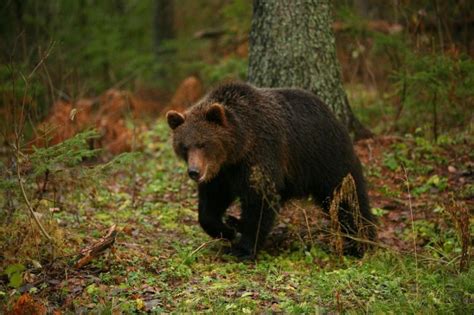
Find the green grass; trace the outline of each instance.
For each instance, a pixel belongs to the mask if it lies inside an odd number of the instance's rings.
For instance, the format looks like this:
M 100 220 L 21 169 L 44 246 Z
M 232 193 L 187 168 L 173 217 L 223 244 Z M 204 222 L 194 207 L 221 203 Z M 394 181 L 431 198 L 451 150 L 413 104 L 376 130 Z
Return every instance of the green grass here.
M 77 214 L 65 207 L 51 219 L 60 225 L 64 236 L 64 247 L 58 263 L 55 267 L 56 273 L 43 273 L 61 283 L 47 282 L 30 287 L 29 292 L 51 310 L 59 309 L 65 312 L 91 312 L 107 314 L 116 312 L 139 313 L 143 311 L 183 313 L 194 312 L 254 314 L 275 312 L 290 313 L 379 313 L 468 314 L 474 312 L 474 271 L 472 267 L 465 273 L 457 274 L 455 260 L 442 259 L 429 249 L 419 251 L 416 255 L 410 251 L 401 252 L 396 249 L 379 249 L 360 260 L 346 257 L 342 260 L 318 246 L 306 247 L 297 239 L 287 241 L 292 245 L 276 249 L 267 247 L 259 256 L 257 262 L 240 262 L 222 253 L 227 244 L 223 241 L 212 241 L 197 224 L 197 204 L 194 184 L 186 177 L 183 164 L 176 159 L 172 151 L 165 122 L 161 121 L 143 136 L 144 152 L 131 166 L 97 183 L 88 198 L 74 193 L 74 188 L 65 189 L 64 199 L 70 204 L 76 204 Z M 102 235 L 111 224 L 117 224 L 121 231 L 117 240 L 115 253 L 105 255 L 78 271 L 71 268 L 75 253 L 88 242 Z M 415 232 L 422 238 L 449 236 L 455 247 L 460 248 L 453 230 L 437 229 L 421 220 L 415 222 Z M 19 292 L 5 284 L 0 287 L 0 302 L 7 308 L 11 307 Z M 12 261 L 23 264 L 30 274 L 35 272 L 31 266 L 31 257 L 8 257 Z M 376 166 L 378 175 L 382 170 L 398 167 L 387 157 L 380 165 Z M 413 236 L 410 223 L 399 232 L 410 240 Z M 431 161 L 430 155 L 423 151 L 419 155 L 421 161 Z M 405 148 L 398 148 L 395 163 L 399 163 Z M 425 175 L 422 165 L 416 164 L 413 170 Z M 379 210 L 379 216 L 387 216 L 389 211 Z M 450 257 L 456 257 L 455 250 L 448 250 Z M 68 280 L 63 276 L 66 269 L 68 274 Z

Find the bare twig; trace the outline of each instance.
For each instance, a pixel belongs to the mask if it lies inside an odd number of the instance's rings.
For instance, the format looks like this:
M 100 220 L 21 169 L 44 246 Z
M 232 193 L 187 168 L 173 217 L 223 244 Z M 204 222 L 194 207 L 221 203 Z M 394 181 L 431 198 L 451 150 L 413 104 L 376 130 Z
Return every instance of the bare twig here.
M 19 147 L 19 139 L 17 139 L 16 148 L 16 173 L 19 185 L 21 190 L 22 196 L 28 209 L 30 213 L 40 230 L 42 235 L 50 241 L 53 241 L 53 238 L 49 235 L 40 221 L 36 215 L 35 211 L 34 211 L 28 198 L 23 184 L 20 169 L 20 157 L 21 153 Z
M 261 205 L 259 219 L 257 227 L 256 236 L 253 251 L 253 255 L 255 255 L 257 254 L 258 244 L 260 233 L 261 224 L 263 216 L 264 206 L 264 202 L 262 199 L 262 203 Z
M 192 252 L 188 255 L 188 257 L 192 257 L 194 255 L 202 249 L 210 244 L 224 240 L 225 239 L 219 238 L 217 239 L 213 239 L 207 242 L 203 243 Z
M 436 144 L 438 137 L 438 124 L 437 105 L 437 91 L 435 91 L 433 97 L 432 102 L 432 106 L 433 124 L 433 134 L 435 142 Z
M 27 78 L 29 80 L 30 80 L 36 71 L 45 61 L 47 59 L 53 48 L 55 43 L 56 42 L 52 41 L 49 46 L 45 53 L 35 67 L 30 73 Z
M 39 66 L 41 66 L 49 55 L 52 49 L 53 45 L 50 46 L 47 52 L 41 59 L 35 67 L 26 78 L 23 73 L 19 72 L 22 78 L 25 83 L 25 87 L 24 91 L 21 106 L 21 110 L 18 119 L 18 126 L 16 123 L 14 129 L 15 141 L 14 152 L 16 160 L 16 174 L 20 188 L 23 199 L 29 211 L 35 222 L 40 230 L 41 234 L 49 241 L 53 241 L 53 238 L 49 235 L 44 227 L 38 218 L 29 200 L 22 180 L 20 166 L 21 164 L 20 159 L 22 155 L 20 144 L 24 126 L 25 114 L 24 115 L 27 98 L 27 93 L 29 86 L 29 81 Z M 15 80 L 13 80 L 13 84 L 15 84 Z
M 410 214 L 411 225 L 413 237 L 413 242 L 415 261 L 416 288 L 417 298 L 419 295 L 419 282 L 418 277 L 419 279 L 418 264 L 418 257 L 416 241 L 416 236 L 414 224 L 414 219 L 412 203 L 410 187 L 410 184 L 407 171 L 405 167 L 402 165 L 403 170 L 407 189 Z

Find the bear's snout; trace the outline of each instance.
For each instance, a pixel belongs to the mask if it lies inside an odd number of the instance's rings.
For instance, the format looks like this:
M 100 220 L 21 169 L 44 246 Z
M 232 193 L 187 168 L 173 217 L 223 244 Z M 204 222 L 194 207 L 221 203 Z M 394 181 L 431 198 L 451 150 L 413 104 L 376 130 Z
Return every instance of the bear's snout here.
M 200 182 L 204 180 L 206 175 L 206 163 L 203 150 L 201 149 L 191 149 L 188 153 L 188 174 L 190 178 L 198 182 Z

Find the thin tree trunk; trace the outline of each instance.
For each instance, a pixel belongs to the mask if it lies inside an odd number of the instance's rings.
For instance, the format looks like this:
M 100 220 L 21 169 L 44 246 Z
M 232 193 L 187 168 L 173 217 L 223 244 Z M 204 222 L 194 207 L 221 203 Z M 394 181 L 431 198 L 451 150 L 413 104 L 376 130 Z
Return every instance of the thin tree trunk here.
M 169 88 L 168 84 L 173 81 L 175 74 L 169 70 L 174 68 L 173 66 L 176 62 L 175 51 L 166 46 L 166 41 L 174 39 L 175 35 L 174 20 L 175 0 L 154 0 L 155 4 L 154 9 L 154 48 L 158 64 L 160 65 L 155 73 L 156 76 L 162 78 L 162 88 Z
M 371 135 L 370 131 L 363 127 L 352 112 L 346 95 L 342 85 L 339 64 L 336 57 L 335 38 L 332 29 L 332 8 L 330 0 L 254 0 L 253 16 L 250 39 L 248 82 L 261 87 L 298 87 L 311 91 L 317 95 L 330 107 L 340 120 L 349 130 L 354 132 L 357 140 Z
M 174 0 L 155 0 L 154 25 L 154 33 L 155 37 L 154 39 L 156 52 L 160 53 L 162 50 L 161 44 L 165 40 L 173 39 L 174 35 Z

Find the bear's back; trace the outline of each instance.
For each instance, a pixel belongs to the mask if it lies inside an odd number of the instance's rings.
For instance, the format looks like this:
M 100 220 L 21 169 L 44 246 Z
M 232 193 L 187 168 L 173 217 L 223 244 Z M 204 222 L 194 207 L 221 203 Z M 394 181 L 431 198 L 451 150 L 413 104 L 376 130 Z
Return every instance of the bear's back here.
M 268 93 L 274 94 L 283 111 L 286 122 L 286 133 L 289 156 L 290 174 L 296 194 L 304 195 L 309 191 L 322 190 L 320 194 L 325 194 L 335 186 L 339 180 L 351 170 L 354 162 L 354 153 L 350 137 L 346 129 L 337 119 L 328 106 L 312 93 L 300 89 L 286 88 L 280 89 L 263 89 Z

